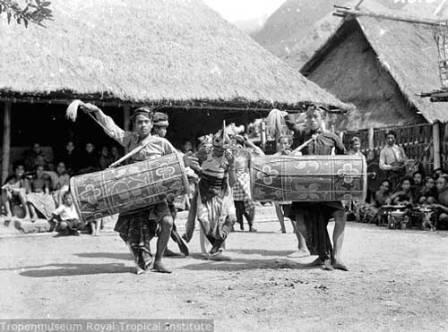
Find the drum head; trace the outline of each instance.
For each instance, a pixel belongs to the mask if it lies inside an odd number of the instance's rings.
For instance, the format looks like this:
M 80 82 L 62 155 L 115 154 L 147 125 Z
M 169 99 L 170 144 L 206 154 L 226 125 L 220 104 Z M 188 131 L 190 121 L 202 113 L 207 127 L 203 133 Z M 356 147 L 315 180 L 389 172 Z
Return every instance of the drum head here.
M 384 179 L 385 181 L 386 177 L 384 171 L 379 168 L 379 163 L 375 161 L 373 161 L 368 164 L 367 168 L 368 176 L 367 175 L 368 181 L 368 189 L 372 192 L 376 192 L 381 184 Z

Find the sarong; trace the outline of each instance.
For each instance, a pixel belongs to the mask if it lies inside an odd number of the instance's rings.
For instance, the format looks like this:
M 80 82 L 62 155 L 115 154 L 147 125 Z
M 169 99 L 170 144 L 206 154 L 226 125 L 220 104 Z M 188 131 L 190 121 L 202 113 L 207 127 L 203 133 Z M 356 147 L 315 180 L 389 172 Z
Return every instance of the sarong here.
M 41 214 L 48 220 L 52 218 L 52 212 L 56 209 L 56 205 L 52 195 L 42 193 L 31 193 L 27 195 L 27 201 L 34 206 L 37 211 Z
M 233 202 L 232 191 L 228 188 L 222 195 L 208 196 L 205 200 L 201 195 L 201 190 L 198 190 L 197 207 L 197 218 L 207 238 L 214 247 L 223 243 L 232 229 L 234 223 L 236 219 L 235 214 L 235 208 Z
M 253 201 L 251 196 L 250 185 L 250 174 L 245 171 L 236 171 L 236 179 L 235 183 L 233 187 L 233 195 L 234 201 L 244 202 L 245 213 L 248 215 L 254 215 L 255 205 Z
M 127 245 L 129 245 L 131 252 L 137 264 L 144 269 L 146 269 L 148 264 L 151 260 L 150 241 L 156 234 L 158 225 L 165 216 L 172 216 L 172 212 L 167 202 L 163 202 L 150 207 L 150 208 L 129 213 L 119 215 L 117 222 L 114 229 L 120 236 Z
M 311 255 L 318 255 L 321 260 L 325 260 L 331 258 L 332 254 L 332 245 L 327 228 L 329 220 L 333 215 L 334 212 L 339 211 L 345 211 L 341 203 L 342 202 L 323 202 L 319 203 L 303 202 L 293 202 L 291 208 L 290 214 L 289 218 L 295 218 L 298 212 L 303 214 L 306 230 L 306 234 L 304 234 L 308 248 L 309 248 Z

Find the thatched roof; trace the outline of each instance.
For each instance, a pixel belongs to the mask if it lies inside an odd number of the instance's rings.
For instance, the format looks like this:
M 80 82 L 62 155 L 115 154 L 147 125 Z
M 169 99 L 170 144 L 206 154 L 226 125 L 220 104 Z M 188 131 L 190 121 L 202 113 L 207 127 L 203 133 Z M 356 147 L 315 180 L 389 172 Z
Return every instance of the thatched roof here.
M 53 0 L 52 6 L 54 21 L 48 22 L 45 29 L 37 26 L 7 25 L 6 20 L 0 20 L 0 96 L 26 96 L 71 98 L 75 95 L 87 98 L 137 103 L 168 104 L 222 105 L 259 106 L 293 108 L 307 102 L 326 104 L 333 108 L 350 108 L 335 97 L 308 80 L 256 43 L 248 36 L 226 21 L 199 0 Z
M 387 18 L 382 18 L 363 16 L 347 18 L 338 29 L 302 68 L 301 72 L 306 74 L 312 72 L 315 67 L 341 42 L 341 35 L 345 34 L 347 29 L 357 29 L 361 31 L 371 48 L 375 52 L 379 65 L 390 74 L 403 96 L 412 107 L 423 116 L 425 120 L 431 123 L 437 120 L 442 121 L 448 121 L 448 113 L 444 104 L 438 103 L 432 103 L 427 99 L 422 98 L 416 95 L 423 91 L 430 91 L 440 86 L 438 66 L 438 59 L 437 46 L 434 40 L 434 32 L 438 27 L 437 25 L 403 22 Z

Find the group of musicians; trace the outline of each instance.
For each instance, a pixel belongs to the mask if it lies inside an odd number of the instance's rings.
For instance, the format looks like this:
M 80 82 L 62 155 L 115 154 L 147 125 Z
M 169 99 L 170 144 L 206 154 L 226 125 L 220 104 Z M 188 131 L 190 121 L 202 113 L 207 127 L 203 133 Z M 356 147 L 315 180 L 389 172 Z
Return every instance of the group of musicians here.
M 192 201 L 193 219 L 197 218 L 204 234 L 211 244 L 210 256 L 220 255 L 224 243 L 236 220 L 234 200 L 236 197 L 238 222 L 242 223 L 243 214 L 248 219 L 250 230 L 255 231 L 253 227 L 254 207 L 250 197 L 250 191 L 248 170 L 244 162 L 247 158 L 247 154 L 264 154 L 261 150 L 247 139 L 235 136 L 233 144 L 240 145 L 241 149 L 238 153 L 227 148 L 230 139 L 224 129 L 220 130 L 211 140 L 201 145 L 202 159 L 187 153 L 183 157 L 185 165 L 194 170 L 200 179 Z M 312 264 L 327 270 L 338 269 L 348 271 L 347 267 L 342 260 L 342 249 L 346 219 L 341 201 L 308 203 L 293 202 L 288 216 L 295 221 L 295 230 L 298 241 L 299 256 L 319 255 Z M 149 269 L 156 272 L 167 273 L 171 272 L 162 262 L 173 227 L 175 214 L 172 202 L 165 201 L 141 211 L 120 214 L 115 229 L 123 240 L 129 247 L 134 258 L 138 275 Z M 170 142 L 164 138 L 168 121 L 165 115 L 155 114 L 150 108 L 142 107 L 134 110 L 132 116 L 133 132 L 125 131 L 116 125 L 113 120 L 93 104 L 84 104 L 83 110 L 93 115 L 100 122 L 106 133 L 124 147 L 126 153 L 140 146 L 145 146 L 129 158 L 133 162 L 156 158 L 177 152 Z M 325 109 L 310 104 L 306 110 L 306 119 L 303 125 L 297 125 L 292 117 L 286 115 L 285 120 L 288 128 L 294 132 L 292 150 L 307 141 L 310 143 L 301 150 L 303 155 L 329 155 L 334 151 L 338 154 L 345 154 L 345 148 L 340 138 L 335 134 L 325 130 Z M 334 218 L 333 246 L 327 230 L 327 225 L 330 218 Z M 157 249 L 153 260 L 150 248 L 150 240 L 157 235 Z M 184 235 L 178 244 L 191 239 L 191 233 Z M 231 187 L 236 187 L 238 192 L 234 198 Z

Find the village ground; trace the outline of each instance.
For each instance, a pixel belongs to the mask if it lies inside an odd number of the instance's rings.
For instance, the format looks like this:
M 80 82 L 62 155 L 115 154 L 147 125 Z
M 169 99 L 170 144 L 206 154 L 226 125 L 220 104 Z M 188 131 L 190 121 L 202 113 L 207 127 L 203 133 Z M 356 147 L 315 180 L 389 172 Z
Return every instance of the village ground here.
M 51 234 L 25 235 L 0 231 L 0 311 L 0 318 L 111 318 L 198 318 L 213 319 L 216 331 L 439 331 L 448 331 L 448 232 L 434 232 L 389 230 L 371 225 L 348 223 L 344 248 L 345 261 L 351 268 L 350 272 L 335 271 L 329 272 L 316 268 L 307 268 L 302 265 L 311 259 L 291 259 L 285 258 L 297 244 L 289 224 L 287 234 L 281 234 L 271 208 L 263 208 L 257 219 L 258 233 L 236 232 L 230 235 L 226 254 L 233 259 L 229 262 L 214 262 L 200 259 L 197 232 L 191 243 L 192 256 L 187 258 L 167 258 L 165 263 L 175 271 L 171 275 L 148 273 L 138 276 L 132 273 L 132 264 L 127 249 L 110 228 L 98 237 L 86 236 L 53 238 Z

